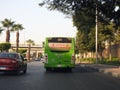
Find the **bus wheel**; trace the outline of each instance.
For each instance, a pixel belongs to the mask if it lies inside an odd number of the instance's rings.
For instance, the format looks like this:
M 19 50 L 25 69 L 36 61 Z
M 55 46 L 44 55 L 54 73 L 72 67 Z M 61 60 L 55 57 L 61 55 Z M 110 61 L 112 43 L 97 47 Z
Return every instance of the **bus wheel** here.
M 49 71 L 51 71 L 51 68 L 46 68 L 47 73 Z
M 68 73 L 69 72 L 72 72 L 72 68 L 67 68 Z

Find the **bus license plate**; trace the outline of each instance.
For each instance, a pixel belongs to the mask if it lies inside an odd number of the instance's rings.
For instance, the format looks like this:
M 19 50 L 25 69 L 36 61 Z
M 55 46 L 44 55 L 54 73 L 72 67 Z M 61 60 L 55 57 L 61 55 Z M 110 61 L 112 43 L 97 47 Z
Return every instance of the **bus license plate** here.
M 61 67 L 63 66 L 59 64 L 58 66 L 57 64 L 57 67 Z

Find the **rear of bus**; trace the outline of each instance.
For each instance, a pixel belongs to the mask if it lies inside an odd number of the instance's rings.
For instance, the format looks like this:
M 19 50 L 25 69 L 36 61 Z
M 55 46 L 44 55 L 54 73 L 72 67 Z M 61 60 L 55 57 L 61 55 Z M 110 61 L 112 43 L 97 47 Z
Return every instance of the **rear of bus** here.
M 75 65 L 75 50 L 74 45 L 75 47 L 74 42 L 74 38 L 58 37 L 49 37 L 51 38 L 46 38 L 44 49 L 45 53 L 43 54 L 45 54 L 45 58 L 43 59 L 45 59 L 44 66 L 45 67 L 47 71 L 53 69 L 59 68 L 71 70 Z

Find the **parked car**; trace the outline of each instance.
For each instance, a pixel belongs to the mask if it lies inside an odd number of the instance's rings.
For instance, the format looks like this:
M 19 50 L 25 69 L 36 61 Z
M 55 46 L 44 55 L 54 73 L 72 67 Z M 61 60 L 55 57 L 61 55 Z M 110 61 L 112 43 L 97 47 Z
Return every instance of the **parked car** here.
M 42 59 L 40 58 L 35 58 L 34 61 L 40 61 Z
M 18 53 L 6 52 L 2 52 L 4 53 L 0 53 L 0 72 L 14 72 L 15 74 L 19 74 L 21 71 L 25 74 L 27 70 L 27 61 L 28 60 L 24 59 L 24 57 Z

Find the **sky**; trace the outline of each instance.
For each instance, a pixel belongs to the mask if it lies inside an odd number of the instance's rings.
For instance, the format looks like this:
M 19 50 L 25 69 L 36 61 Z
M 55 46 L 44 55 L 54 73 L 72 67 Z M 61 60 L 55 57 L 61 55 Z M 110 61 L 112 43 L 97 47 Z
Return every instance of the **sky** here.
M 71 18 L 66 18 L 66 17 L 63 13 L 56 11 L 51 11 L 44 7 L 40 7 L 38 4 L 43 1 L 41 0 L 0 0 L 0 22 L 4 20 L 5 18 L 10 19 L 13 21 L 15 21 L 16 24 L 22 24 L 24 28 L 21 32 L 20 30 L 20 43 L 24 43 L 29 39 L 33 40 L 36 43 L 40 43 L 44 41 L 46 37 L 58 36 L 63 37 L 75 37 L 76 33 L 76 29 L 73 25 L 72 20 Z M 0 42 L 4 42 L 6 37 L 5 31 L 3 31 L 1 35 L 0 33 Z M 12 32 L 11 35 L 10 41 L 13 42 L 17 41 L 16 40 L 16 37 L 15 32 Z M 0 27 L 2 26 L 0 23 Z

